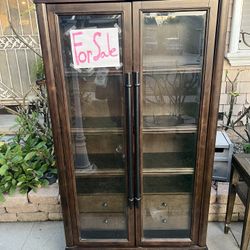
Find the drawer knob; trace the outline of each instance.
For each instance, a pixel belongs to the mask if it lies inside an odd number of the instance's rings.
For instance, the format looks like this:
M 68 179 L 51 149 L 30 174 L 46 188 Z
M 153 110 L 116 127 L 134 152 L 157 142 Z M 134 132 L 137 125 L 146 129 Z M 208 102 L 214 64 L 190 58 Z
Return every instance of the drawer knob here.
M 104 207 L 108 207 L 108 203 L 106 202 L 105 202 L 101 205 Z
M 109 223 L 108 219 L 105 219 L 103 222 L 103 223 L 108 224 Z
M 164 202 L 162 202 L 161 205 L 163 207 L 167 207 L 167 204 Z
M 167 219 L 162 219 L 162 223 L 167 223 Z
M 122 153 L 122 145 L 118 145 L 115 150 L 117 153 Z

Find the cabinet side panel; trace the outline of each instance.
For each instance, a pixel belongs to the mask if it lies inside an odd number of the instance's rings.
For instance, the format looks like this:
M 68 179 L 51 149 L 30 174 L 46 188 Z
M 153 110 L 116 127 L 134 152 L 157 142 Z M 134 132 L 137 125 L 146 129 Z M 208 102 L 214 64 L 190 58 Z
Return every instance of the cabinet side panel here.
M 61 137 L 61 131 L 60 126 L 58 109 L 56 93 L 55 78 L 54 78 L 51 48 L 50 42 L 49 29 L 48 25 L 46 8 L 45 4 L 37 4 L 36 8 L 37 10 L 38 23 L 40 32 L 40 36 L 44 61 L 47 87 L 48 91 L 48 95 L 52 126 L 54 144 L 56 156 L 56 161 L 58 170 L 59 180 L 60 178 L 59 187 L 60 191 L 62 208 L 63 212 L 64 222 L 65 235 L 67 244 L 68 247 L 73 246 L 72 227 L 70 217 L 71 219 L 67 198 L 67 194 L 68 190 L 67 188 L 65 172 L 65 164 L 63 156 L 63 151 Z
M 215 137 L 217 125 L 217 115 L 218 111 L 220 94 L 222 73 L 223 71 L 223 64 L 224 54 L 226 39 L 226 34 L 227 20 L 229 5 L 229 1 L 221 0 L 219 3 L 218 19 L 217 23 L 216 40 L 216 45 L 214 61 L 212 81 L 212 89 L 210 103 L 209 116 L 209 120 L 207 136 L 206 149 L 206 156 L 205 161 L 207 165 L 205 169 L 203 183 L 204 183 L 203 190 L 202 210 L 200 219 L 199 242 L 199 246 L 205 246 L 206 244 L 207 226 L 208 218 L 209 200 L 211 187 L 212 175 L 212 169 L 214 157 L 213 158 L 215 147 Z

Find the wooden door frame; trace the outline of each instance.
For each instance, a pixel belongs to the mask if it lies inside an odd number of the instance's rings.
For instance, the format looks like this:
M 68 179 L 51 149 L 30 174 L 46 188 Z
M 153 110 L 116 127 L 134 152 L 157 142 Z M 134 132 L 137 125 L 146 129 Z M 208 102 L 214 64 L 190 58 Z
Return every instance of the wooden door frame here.
M 59 24 L 58 17 L 59 15 L 102 14 L 122 14 L 123 36 L 123 72 L 127 73 L 132 71 L 132 54 L 130 34 L 131 32 L 131 3 L 99 3 L 98 5 L 94 3 L 75 4 L 38 4 L 37 8 L 39 15 L 39 24 L 41 32 L 44 36 L 41 40 L 46 40 L 46 44 L 42 44 L 45 62 L 48 60 L 49 64 L 44 63 L 48 82 L 50 109 L 56 116 L 51 116 L 53 124 L 53 134 L 55 138 L 59 138 L 60 142 L 55 142 L 55 149 L 57 157 L 57 161 L 59 176 L 59 185 L 62 198 L 62 207 L 64 220 L 66 240 L 67 247 L 82 246 L 82 247 L 95 246 L 113 247 L 116 246 L 127 247 L 134 246 L 134 209 L 127 208 L 128 226 L 128 240 L 96 240 L 80 240 L 78 213 L 79 215 L 76 187 L 76 183 L 74 173 L 73 153 L 71 147 L 71 138 L 69 116 L 67 96 L 64 75 L 63 59 L 61 53 L 61 46 Z
M 189 1 L 179 0 L 171 0 L 167 1 L 155 1 L 133 2 L 133 51 L 134 71 L 139 71 L 141 76 L 140 81 L 142 84 L 142 50 L 140 45 L 141 41 L 141 32 L 140 27 L 141 18 L 140 14 L 144 11 L 149 12 L 150 10 L 155 11 L 207 11 L 207 20 L 205 34 L 204 54 L 202 74 L 202 88 L 200 108 L 200 116 L 198 127 L 197 152 L 195 172 L 193 197 L 192 212 L 191 235 L 190 239 L 159 239 L 158 242 L 152 240 L 146 241 L 142 240 L 142 214 L 140 210 L 136 209 L 136 242 L 137 246 L 189 246 L 194 245 L 206 247 L 206 223 L 202 223 L 208 215 L 208 207 L 207 203 L 209 199 L 209 193 L 203 191 L 210 189 L 211 185 L 206 180 L 212 180 L 207 174 L 212 172 L 212 159 L 207 165 L 206 161 L 213 158 L 213 153 L 214 145 L 211 143 L 215 137 L 215 129 L 212 134 L 211 127 L 215 125 L 207 121 L 211 119 L 215 122 L 217 116 L 214 112 L 210 118 L 209 108 L 213 100 L 217 107 L 219 99 L 217 94 L 216 98 L 210 94 L 214 92 L 214 84 L 220 85 L 218 77 L 216 83 L 212 82 L 213 77 L 216 72 L 216 67 L 222 64 L 222 59 L 215 61 L 216 65 L 213 65 L 215 59 L 214 54 L 217 45 L 215 38 L 216 30 L 220 28 L 217 18 L 217 12 L 222 1 L 196 0 Z M 211 131 L 210 136 L 207 136 L 207 131 Z M 142 174 L 141 175 L 141 191 L 142 189 Z M 142 136 L 141 129 L 140 131 L 140 139 Z M 208 145 L 211 150 L 208 152 Z M 139 158 L 142 160 L 142 153 Z M 140 167 L 142 173 L 142 163 Z M 141 96 L 141 104 L 142 102 L 142 94 Z M 223 1 L 225 6 L 225 1 Z M 142 125 L 142 116 L 141 123 Z

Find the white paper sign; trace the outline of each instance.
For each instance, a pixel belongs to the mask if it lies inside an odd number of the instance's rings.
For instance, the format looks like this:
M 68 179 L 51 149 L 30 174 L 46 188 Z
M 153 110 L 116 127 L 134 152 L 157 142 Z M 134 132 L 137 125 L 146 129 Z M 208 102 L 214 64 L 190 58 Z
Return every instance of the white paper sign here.
M 84 68 L 107 67 L 119 67 L 120 65 L 119 45 L 118 32 L 118 28 L 101 28 L 99 29 L 85 29 L 71 30 L 70 33 L 71 46 L 73 58 L 73 63 L 75 68 Z

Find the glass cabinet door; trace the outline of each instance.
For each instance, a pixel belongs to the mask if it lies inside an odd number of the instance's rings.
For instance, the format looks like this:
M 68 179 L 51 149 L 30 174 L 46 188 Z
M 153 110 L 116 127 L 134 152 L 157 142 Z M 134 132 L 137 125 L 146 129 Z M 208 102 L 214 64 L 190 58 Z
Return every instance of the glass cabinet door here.
M 107 5 L 102 8 L 90 4 L 88 5 L 72 5 L 75 13 L 58 15 L 58 23 L 60 35 L 61 53 L 63 68 L 67 105 L 70 123 L 70 142 L 76 194 L 77 206 L 77 223 L 80 242 L 114 242 L 127 243 L 132 240 L 129 234 L 129 225 L 131 218 L 132 209 L 128 207 L 127 172 L 126 110 L 124 74 L 129 55 L 128 46 L 124 49 L 125 34 L 124 30 L 125 14 L 128 15 L 128 4 L 119 5 L 117 11 L 111 12 L 118 4 Z M 66 12 L 72 13 L 68 9 Z
M 191 228 L 193 195 L 194 175 L 196 163 L 197 137 L 201 96 L 203 69 L 203 58 L 206 18 L 206 11 L 160 11 L 148 12 L 144 11 L 141 15 L 142 86 L 141 91 L 142 114 L 141 121 L 142 144 L 141 148 L 142 154 L 142 236 L 145 240 L 164 239 L 191 238 Z

